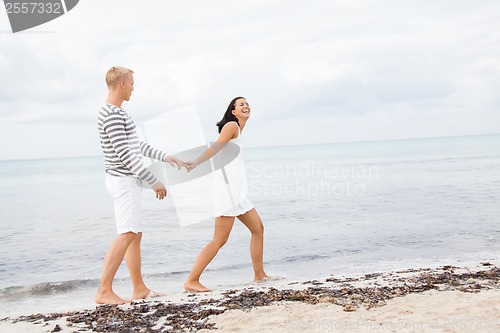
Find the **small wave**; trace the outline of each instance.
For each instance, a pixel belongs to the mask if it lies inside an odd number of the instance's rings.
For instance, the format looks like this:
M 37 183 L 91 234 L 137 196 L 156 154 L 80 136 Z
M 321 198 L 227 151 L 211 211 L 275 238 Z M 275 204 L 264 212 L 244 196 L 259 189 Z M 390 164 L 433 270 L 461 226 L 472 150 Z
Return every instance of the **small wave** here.
M 305 255 L 286 257 L 278 260 L 274 260 L 273 263 L 278 263 L 282 262 L 287 263 L 297 262 L 318 260 L 327 258 L 330 256 L 322 255 L 318 255 L 314 254 L 312 255 Z
M 184 275 L 187 275 L 191 272 L 189 271 L 176 271 L 172 272 L 154 273 L 143 274 L 145 275 L 142 275 L 146 278 L 150 277 L 151 278 L 158 279 L 163 278 L 176 277 Z
M 204 271 L 207 272 L 222 272 L 226 271 L 237 270 L 249 267 L 253 267 L 251 263 L 245 263 L 243 264 L 237 264 L 221 266 L 220 267 L 208 268 Z M 144 274 L 145 277 L 150 277 L 155 279 L 162 278 L 171 278 L 169 277 L 176 278 L 182 276 L 186 276 L 191 272 L 187 270 L 185 271 L 176 271 L 172 272 L 160 273 Z
M 23 286 L 11 286 L 0 290 L 0 297 L 5 300 L 9 300 L 25 298 L 56 295 L 68 293 L 78 289 L 97 288 L 99 284 L 99 279 L 83 279 L 81 280 L 73 280 L 57 282 L 46 282 Z M 329 255 L 317 254 L 310 254 L 284 257 L 265 262 L 266 265 L 271 264 L 281 264 L 307 262 L 331 258 L 333 256 L 341 256 L 357 252 L 360 250 L 337 250 Z M 185 271 L 178 271 L 157 273 L 143 274 L 147 278 L 151 278 L 155 280 L 169 279 L 182 279 L 191 272 L 187 270 Z M 252 267 L 251 263 L 241 263 L 221 266 L 207 269 L 206 271 L 219 272 L 223 272 L 236 271 L 244 269 L 249 269 Z M 128 281 L 128 277 L 124 279 Z
M 7 299 L 18 298 L 25 298 L 35 296 L 44 296 L 57 294 L 64 293 L 81 288 L 92 287 L 97 287 L 100 280 L 93 280 L 87 279 L 85 280 L 74 280 L 59 282 L 47 282 L 26 286 L 13 286 L 5 288 L 0 290 L 0 296 Z
M 281 259 L 277 260 L 273 260 L 273 263 L 284 263 L 301 262 L 305 262 L 325 259 L 350 255 L 363 253 L 365 249 L 360 248 L 356 249 L 341 249 L 333 251 L 328 254 L 310 254 L 297 256 L 285 257 Z

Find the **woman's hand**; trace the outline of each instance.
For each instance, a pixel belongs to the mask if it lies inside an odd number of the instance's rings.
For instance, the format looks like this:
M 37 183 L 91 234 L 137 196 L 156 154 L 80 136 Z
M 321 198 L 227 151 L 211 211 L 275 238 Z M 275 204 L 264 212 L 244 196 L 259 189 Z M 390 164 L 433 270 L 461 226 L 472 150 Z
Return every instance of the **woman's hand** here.
M 195 161 L 188 161 L 190 162 L 186 162 L 185 161 L 184 166 L 188 172 L 192 171 L 198 164 L 197 165 Z

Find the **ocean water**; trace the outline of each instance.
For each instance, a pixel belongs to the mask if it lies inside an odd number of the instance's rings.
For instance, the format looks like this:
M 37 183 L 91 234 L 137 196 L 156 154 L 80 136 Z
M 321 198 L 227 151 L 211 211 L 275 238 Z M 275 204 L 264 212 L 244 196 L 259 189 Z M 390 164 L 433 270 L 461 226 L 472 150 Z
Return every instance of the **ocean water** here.
M 479 262 L 485 261 L 496 262 L 500 259 L 500 135 L 477 136 L 245 149 L 245 156 L 250 196 L 265 225 L 265 265 L 267 271 L 290 280 L 313 279 L 336 275 L 348 275 L 393 269 Z M 103 157 L 0 161 L 0 317 L 10 314 L 60 310 L 92 304 L 107 248 L 115 236 L 112 203 L 104 187 Z M 178 294 L 197 254 L 212 236 L 213 222 L 209 221 L 180 228 L 172 198 L 156 202 L 153 191 L 143 190 L 144 235 L 142 244 L 143 272 L 149 286 L 172 295 Z M 202 282 L 216 289 L 249 286 L 253 276 L 249 251 L 249 233 L 241 223 L 236 222 L 229 240 L 202 277 Z M 124 297 L 132 295 L 126 266 L 121 265 L 114 288 Z

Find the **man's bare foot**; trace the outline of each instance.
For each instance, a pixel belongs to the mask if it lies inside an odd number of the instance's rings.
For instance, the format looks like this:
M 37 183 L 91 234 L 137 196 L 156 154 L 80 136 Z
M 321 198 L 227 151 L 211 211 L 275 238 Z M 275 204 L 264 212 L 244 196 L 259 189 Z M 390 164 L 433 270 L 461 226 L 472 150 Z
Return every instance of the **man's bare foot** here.
M 211 292 L 212 290 L 207 288 L 198 281 L 189 281 L 184 284 L 184 289 L 188 292 Z
M 254 282 L 265 281 L 270 277 L 267 274 L 263 273 L 262 274 L 256 275 L 254 277 Z
M 275 275 L 269 276 L 265 274 L 263 275 L 265 276 L 259 276 L 259 278 L 255 277 L 254 279 L 254 283 L 264 283 L 269 281 L 273 281 L 282 280 L 284 279 L 284 277 Z
M 133 300 L 145 299 L 149 294 L 151 291 L 150 289 L 146 288 L 147 289 L 139 290 L 134 290 L 132 297 Z
M 159 297 L 164 296 L 166 295 L 158 292 L 155 292 L 149 289 L 147 289 L 143 291 L 134 292 L 133 295 L 132 299 L 135 300 L 145 299 L 149 299 Z
M 125 300 L 120 297 L 112 291 L 106 293 L 98 292 L 95 298 L 95 302 L 98 304 L 110 304 L 119 305 L 128 303 L 129 302 Z

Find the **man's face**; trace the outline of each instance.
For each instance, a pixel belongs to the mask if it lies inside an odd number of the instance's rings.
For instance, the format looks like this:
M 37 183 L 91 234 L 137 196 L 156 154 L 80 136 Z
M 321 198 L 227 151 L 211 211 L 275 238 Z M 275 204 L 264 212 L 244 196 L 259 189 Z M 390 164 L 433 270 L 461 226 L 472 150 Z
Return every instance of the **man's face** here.
M 134 83 L 133 74 L 131 73 L 129 73 L 123 82 L 122 86 L 123 92 L 123 96 L 125 101 L 129 101 L 130 98 L 133 90 L 134 90 Z

